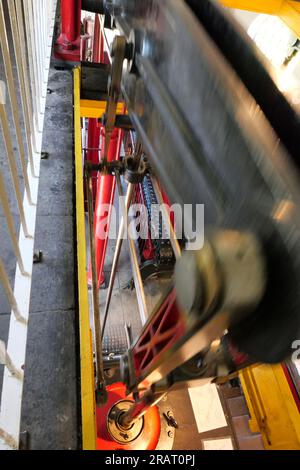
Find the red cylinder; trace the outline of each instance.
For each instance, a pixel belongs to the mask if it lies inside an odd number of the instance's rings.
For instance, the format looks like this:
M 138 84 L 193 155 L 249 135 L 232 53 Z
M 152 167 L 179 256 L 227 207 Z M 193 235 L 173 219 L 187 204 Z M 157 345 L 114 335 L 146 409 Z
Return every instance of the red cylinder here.
M 116 181 L 114 176 L 106 175 L 98 178 L 97 189 L 97 194 L 95 208 L 94 226 L 95 230 L 95 245 L 96 267 L 98 283 L 98 288 L 104 283 L 104 276 L 103 271 L 108 242 L 111 213 L 114 201 Z M 108 161 L 119 160 L 123 133 L 121 130 L 115 129 L 113 132 L 110 143 L 107 159 Z M 100 131 L 101 141 L 101 154 L 103 158 L 105 148 L 105 130 L 103 126 Z M 91 266 L 89 270 L 88 281 L 90 285 L 92 281 Z
M 69 61 L 80 61 L 80 47 L 81 25 L 81 0 L 61 0 L 61 33 L 57 41 L 55 49 L 55 56 L 58 58 Z
M 81 21 L 81 0 L 61 0 L 61 33 L 67 43 L 73 43 L 78 40 L 80 35 Z

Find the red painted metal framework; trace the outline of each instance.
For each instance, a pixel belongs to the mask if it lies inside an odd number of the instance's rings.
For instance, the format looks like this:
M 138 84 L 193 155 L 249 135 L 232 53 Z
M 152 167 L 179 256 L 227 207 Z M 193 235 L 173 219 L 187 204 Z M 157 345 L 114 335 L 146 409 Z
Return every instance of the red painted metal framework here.
M 186 325 L 185 318 L 178 306 L 176 302 L 176 293 L 174 288 L 162 303 L 144 329 L 142 334 L 136 343 L 132 350 L 135 372 L 137 378 L 143 377 L 144 372 L 151 367 L 157 356 L 169 350 L 186 332 Z
M 100 17 L 97 13 L 95 16 L 94 31 L 90 30 L 89 22 L 85 22 L 83 26 L 85 34 L 81 36 L 81 0 L 61 0 L 61 33 L 57 41 L 55 53 L 56 57 L 68 61 L 78 61 L 87 59 L 86 54 L 86 47 L 88 39 L 93 36 L 92 56 L 91 58 L 92 62 L 105 64 L 109 63 L 108 55 L 104 49 L 104 38 L 101 31 Z M 92 175 L 93 183 L 93 195 L 95 203 L 95 216 L 94 221 L 95 235 L 96 268 L 97 272 L 98 288 L 102 285 L 104 281 L 103 271 L 107 247 L 111 212 L 106 212 L 101 209 L 104 207 L 111 206 L 114 200 L 116 184 L 115 180 L 113 176 L 100 176 L 94 171 Z M 87 125 L 87 148 L 85 154 L 85 160 L 97 165 L 103 156 L 105 145 L 105 128 L 99 124 L 97 119 L 89 117 Z M 108 155 L 108 161 L 119 160 L 123 136 L 122 130 L 115 129 L 111 139 Z M 145 257 L 150 259 L 153 249 L 150 237 L 146 244 L 149 254 Z M 103 227 L 104 221 L 108 221 L 104 238 L 103 235 Z M 91 285 L 91 267 L 88 276 L 88 281 Z M 162 191 L 165 202 L 169 202 L 166 194 Z

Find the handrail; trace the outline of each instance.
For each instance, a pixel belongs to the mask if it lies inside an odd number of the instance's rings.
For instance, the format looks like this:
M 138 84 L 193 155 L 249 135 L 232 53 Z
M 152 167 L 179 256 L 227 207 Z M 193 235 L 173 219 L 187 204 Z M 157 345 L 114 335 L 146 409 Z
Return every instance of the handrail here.
M 0 170 L 0 206 L 3 210 L 4 219 L 7 227 L 7 236 L 12 248 L 11 254 L 16 260 L 16 270 L 13 286 L 5 262 L 1 248 L 10 245 L 0 240 L 0 280 L 11 309 L 7 346 L 0 337 L 0 364 L 5 364 L 0 404 L 0 449 L 17 449 L 19 445 L 20 424 L 25 362 L 33 261 L 34 239 L 38 193 L 42 138 L 48 79 L 57 0 L 7 0 L 8 14 L 4 11 L 3 1 L 0 0 L 0 52 L 4 65 L 6 81 L 0 84 L 0 127 L 6 152 L 1 156 L 5 158 L 12 177 L 5 179 L 5 173 Z M 18 215 L 20 222 L 20 232 L 18 238 L 11 204 L 14 197 L 17 203 Z M 8 30 L 12 34 L 12 44 L 8 40 Z M 20 92 L 21 106 L 19 106 L 17 88 Z M 25 186 L 24 196 L 22 189 L 22 178 Z M 16 77 L 13 68 L 14 60 L 16 65 Z M 21 169 L 21 178 L 18 172 L 18 162 Z M 7 98 L 3 92 L 8 89 Z M 16 147 L 13 146 L 16 137 Z

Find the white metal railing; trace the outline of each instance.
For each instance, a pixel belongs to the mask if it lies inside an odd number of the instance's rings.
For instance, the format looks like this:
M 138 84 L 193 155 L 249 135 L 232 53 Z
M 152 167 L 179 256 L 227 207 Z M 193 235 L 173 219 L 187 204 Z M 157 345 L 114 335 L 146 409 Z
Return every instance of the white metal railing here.
M 0 200 L 17 266 L 16 270 L 14 286 L 11 285 L 1 253 L 1 239 L 0 243 L 0 280 L 11 308 L 11 314 L 7 345 L 0 339 L 0 364 L 5 364 L 0 405 L 0 449 L 18 449 L 19 441 L 25 358 L 33 260 L 34 240 L 43 126 L 47 92 L 47 87 L 57 0 L 7 0 L 8 10 L 5 15 L 3 1 L 0 0 L 0 49 L 6 77 L 5 83 L 0 85 L 0 122 L 7 161 L 12 177 L 5 180 L 0 168 Z M 20 232 L 18 237 L 8 197 L 9 192 L 15 194 L 20 222 Z M 22 194 L 22 187 L 18 173 L 18 160 L 20 164 L 26 194 Z M 12 57 L 15 58 L 17 77 L 13 73 Z M 18 88 L 21 100 L 21 109 L 18 105 Z M 15 150 L 13 143 L 15 135 L 17 145 Z M 8 40 L 8 31 L 10 31 L 12 42 Z M 13 123 L 12 127 L 9 118 L 11 113 Z M 22 126 L 24 126 L 25 138 L 23 139 Z

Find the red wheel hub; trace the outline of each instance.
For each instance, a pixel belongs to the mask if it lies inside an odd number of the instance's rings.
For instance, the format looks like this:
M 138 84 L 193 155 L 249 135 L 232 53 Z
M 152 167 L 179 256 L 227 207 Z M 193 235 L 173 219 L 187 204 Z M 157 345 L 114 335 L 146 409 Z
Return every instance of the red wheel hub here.
M 124 384 L 120 383 L 116 383 L 107 387 L 108 400 L 105 406 L 101 407 L 97 407 L 96 411 L 97 425 L 97 450 L 155 450 L 159 440 L 160 434 L 160 417 L 159 412 L 156 406 L 149 409 L 142 420 L 138 422 L 126 432 L 122 432 L 118 428 L 117 424 L 112 425 L 109 416 L 117 403 L 121 409 L 128 407 L 133 400 L 132 395 L 126 396 L 126 388 Z M 131 441 L 126 443 L 126 440 Z

